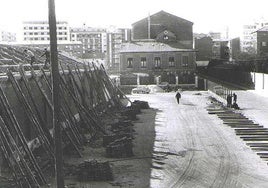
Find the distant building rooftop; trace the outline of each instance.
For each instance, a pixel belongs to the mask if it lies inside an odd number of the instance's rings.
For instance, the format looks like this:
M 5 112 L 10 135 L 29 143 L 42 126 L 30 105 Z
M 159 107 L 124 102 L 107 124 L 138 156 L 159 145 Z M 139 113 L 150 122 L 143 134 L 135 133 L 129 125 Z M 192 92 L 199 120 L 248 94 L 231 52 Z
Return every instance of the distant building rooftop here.
M 264 26 L 266 27 L 263 27 L 260 29 L 255 32 L 262 31 L 268 31 L 268 26 Z
M 121 53 L 138 52 L 193 52 L 196 50 L 190 49 L 175 48 L 167 44 L 158 42 L 131 42 L 129 43 L 123 43 L 120 51 Z

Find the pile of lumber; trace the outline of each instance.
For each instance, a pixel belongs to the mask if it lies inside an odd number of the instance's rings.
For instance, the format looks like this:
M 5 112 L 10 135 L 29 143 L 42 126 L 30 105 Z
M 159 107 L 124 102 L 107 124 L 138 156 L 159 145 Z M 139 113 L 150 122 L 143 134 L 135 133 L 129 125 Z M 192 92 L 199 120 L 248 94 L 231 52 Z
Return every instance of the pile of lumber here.
M 76 174 L 79 181 L 111 181 L 113 180 L 113 176 L 111 168 L 109 162 L 99 162 L 96 160 L 92 160 L 88 161 L 85 161 L 78 166 L 77 168 L 77 172 Z

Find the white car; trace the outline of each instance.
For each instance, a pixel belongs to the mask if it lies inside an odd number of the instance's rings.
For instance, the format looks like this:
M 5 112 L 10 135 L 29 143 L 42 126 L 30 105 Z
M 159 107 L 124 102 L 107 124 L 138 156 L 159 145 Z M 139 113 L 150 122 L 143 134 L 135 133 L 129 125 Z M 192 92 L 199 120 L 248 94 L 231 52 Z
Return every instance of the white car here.
M 147 87 L 136 87 L 138 88 L 133 88 L 131 92 L 133 94 L 146 94 L 150 93 L 150 89 Z

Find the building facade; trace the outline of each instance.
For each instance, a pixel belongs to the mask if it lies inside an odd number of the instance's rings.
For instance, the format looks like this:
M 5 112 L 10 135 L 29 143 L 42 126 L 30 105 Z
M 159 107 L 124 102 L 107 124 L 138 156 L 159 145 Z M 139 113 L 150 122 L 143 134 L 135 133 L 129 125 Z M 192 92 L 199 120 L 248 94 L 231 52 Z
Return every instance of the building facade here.
M 153 39 L 159 42 L 167 43 L 171 44 L 172 43 L 178 47 L 182 47 L 190 49 L 194 48 L 193 47 L 193 23 L 189 21 L 184 19 L 168 13 L 164 11 L 161 11 L 157 13 L 149 16 L 133 24 L 132 25 L 132 36 L 133 40 Z
M 71 41 L 80 41 L 82 44 L 82 57 L 86 59 L 103 59 L 107 50 L 107 38 L 106 29 L 100 28 L 83 27 L 79 28 L 71 28 L 70 31 L 70 37 Z
M 137 80 L 142 84 L 158 84 L 162 82 L 166 82 L 170 84 L 190 84 L 194 83 L 194 73 L 196 68 L 195 55 L 195 51 L 193 48 L 193 33 L 192 29 L 193 23 L 189 21 L 163 11 L 159 12 L 132 24 L 132 41 L 124 43 L 122 45 L 120 53 L 120 76 L 121 84 L 140 84 L 135 82 Z
M 257 53 L 257 35 L 256 31 L 266 26 L 268 26 L 268 20 L 261 18 L 261 19 L 254 21 L 254 23 L 253 24 L 245 25 L 243 27 L 243 34 L 241 42 L 241 51 L 246 52 L 253 54 Z
M 16 42 L 17 41 L 16 37 L 16 33 L 13 33 L 5 31 L 0 31 L 0 42 Z
M 28 22 L 23 22 L 23 40 L 21 44 L 19 45 L 21 45 L 40 48 L 49 48 L 50 44 L 49 27 L 48 22 L 46 21 L 26 21 Z M 56 23 L 57 29 L 57 43 L 58 49 L 59 51 L 63 51 L 67 53 L 72 56 L 79 57 L 77 58 L 82 58 L 83 53 L 82 55 L 83 50 L 82 47 L 82 43 L 79 41 L 71 41 L 70 38 L 70 33 L 69 29 L 68 22 L 64 21 L 59 21 Z
M 241 45 L 240 39 L 238 36 L 237 38 L 233 38 L 230 42 L 230 51 L 232 59 L 236 59 L 240 54 L 241 52 L 241 48 L 240 43 Z
M 146 42 L 136 42 L 124 43 L 121 50 L 120 54 L 121 68 L 121 84 L 136 84 L 136 76 L 140 77 L 140 84 L 157 84 L 162 82 L 166 82 L 170 84 L 194 84 L 194 73 L 196 68 L 195 59 L 195 51 L 192 49 L 180 49 L 171 47 L 167 44 L 153 41 L 148 41 Z
M 257 54 L 260 56 L 268 56 L 268 26 L 267 26 L 260 29 L 256 32 L 257 38 Z
M 106 62 L 106 66 L 107 70 L 111 73 L 116 73 L 116 74 L 120 72 L 120 52 L 122 44 L 122 43 L 127 42 L 129 42 L 131 39 L 131 31 L 130 29 L 122 28 L 111 28 L 107 30 L 107 45 Z
M 50 40 L 49 31 L 49 26 L 47 21 L 26 21 L 28 22 L 23 22 L 23 41 L 27 42 L 36 43 L 40 43 L 45 42 Z M 70 36 L 68 22 L 64 21 L 59 21 L 56 23 L 57 29 L 57 40 L 60 41 L 65 42 L 69 42 L 70 40 Z
M 213 41 L 211 37 L 207 36 L 201 36 L 201 38 L 199 37 L 195 37 L 195 43 L 194 41 L 196 53 L 196 61 L 209 61 L 212 57 L 212 53 Z

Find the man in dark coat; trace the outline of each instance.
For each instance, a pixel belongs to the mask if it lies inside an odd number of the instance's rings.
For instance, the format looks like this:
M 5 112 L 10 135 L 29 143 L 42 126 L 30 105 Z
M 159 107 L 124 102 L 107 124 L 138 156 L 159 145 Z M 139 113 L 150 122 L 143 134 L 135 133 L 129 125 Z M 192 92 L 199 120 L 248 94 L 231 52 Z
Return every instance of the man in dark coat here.
M 48 64 L 50 64 L 50 52 L 45 48 L 44 52 L 40 57 L 46 56 L 44 57 L 46 58 L 45 61 L 44 68 L 47 68 Z
M 233 100 L 236 104 L 237 100 L 237 96 L 234 92 L 233 94 Z
M 232 96 L 229 94 L 227 97 L 227 107 L 231 107 L 232 103 Z
M 181 97 L 181 95 L 178 91 L 176 94 L 177 103 L 179 104 L 179 101 Z

